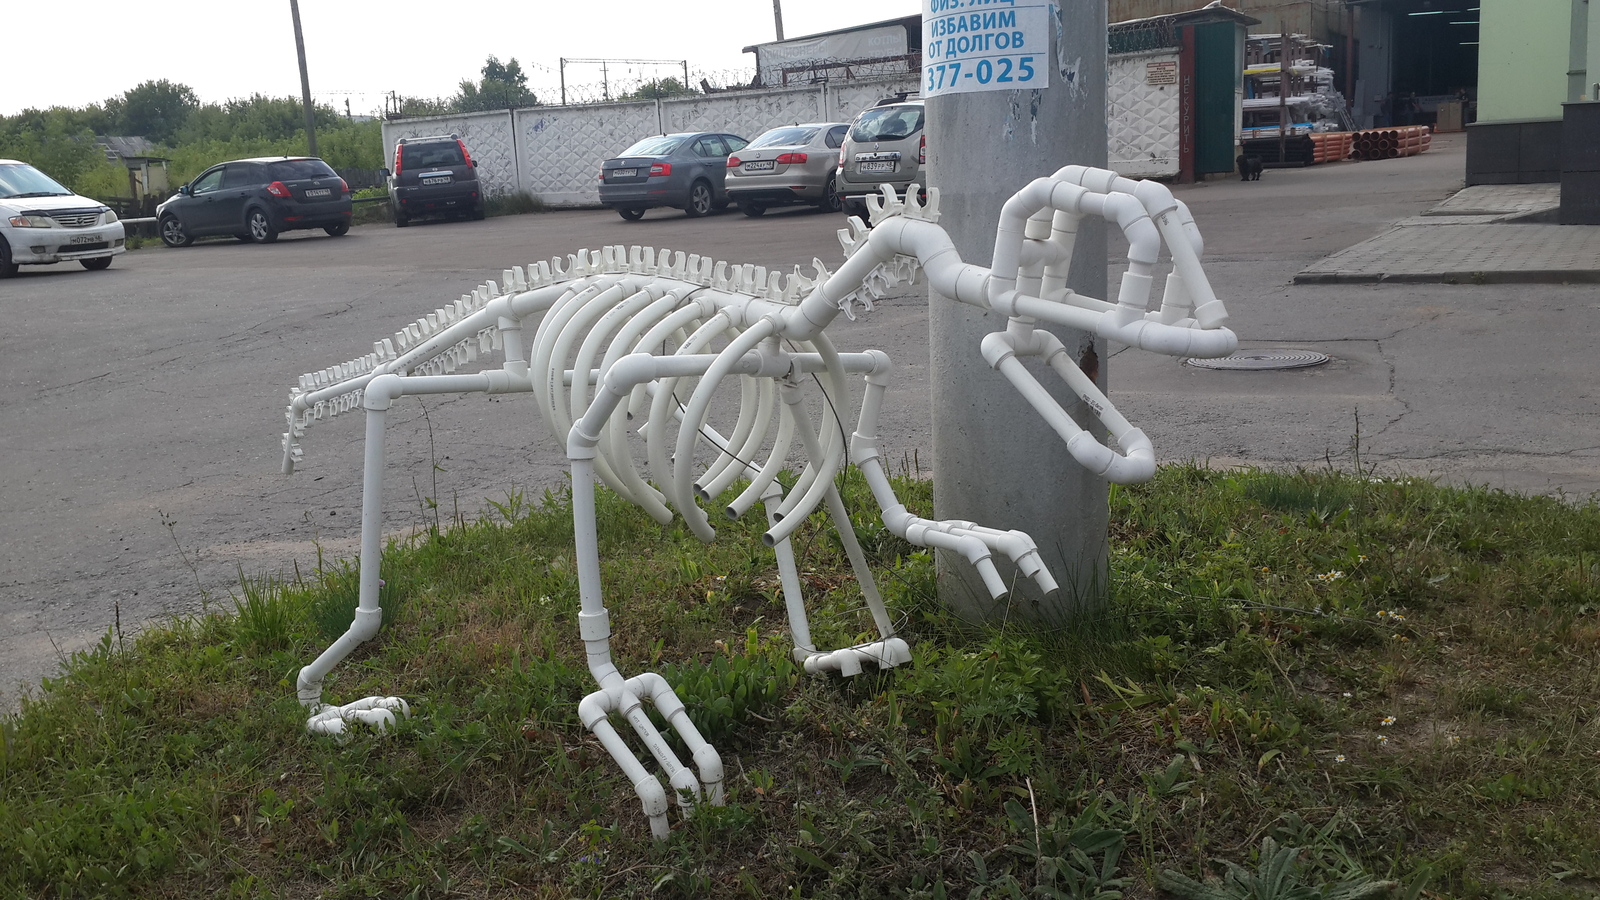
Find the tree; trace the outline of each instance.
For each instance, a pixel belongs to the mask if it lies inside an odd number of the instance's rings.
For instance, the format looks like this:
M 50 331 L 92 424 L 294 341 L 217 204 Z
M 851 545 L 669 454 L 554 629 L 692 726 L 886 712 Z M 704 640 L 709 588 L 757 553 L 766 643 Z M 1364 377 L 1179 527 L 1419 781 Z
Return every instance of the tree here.
M 157 81 L 147 81 L 125 92 L 122 97 L 108 100 L 105 108 L 120 134 L 143 136 L 154 142 L 170 142 L 200 104 L 193 90 L 185 85 L 172 83 L 164 79 Z
M 451 101 L 452 110 L 459 112 L 471 112 L 524 107 L 538 105 L 537 97 L 526 87 L 527 79 L 515 57 L 502 65 L 495 56 L 489 55 L 481 72 L 482 79 L 476 83 L 466 79 L 460 82 L 458 94 Z
M 666 99 L 676 96 L 694 95 L 700 92 L 686 85 L 675 77 L 667 77 L 644 82 L 636 90 L 619 96 L 618 100 L 643 100 Z

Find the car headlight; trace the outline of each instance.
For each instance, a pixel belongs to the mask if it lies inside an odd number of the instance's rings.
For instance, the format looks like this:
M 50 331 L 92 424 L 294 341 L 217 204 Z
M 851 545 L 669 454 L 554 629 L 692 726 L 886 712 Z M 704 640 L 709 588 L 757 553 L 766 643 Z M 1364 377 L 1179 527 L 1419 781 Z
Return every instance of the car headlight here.
M 115 211 L 108 208 L 104 212 L 102 218 L 102 224 L 111 224 L 119 221 L 119 217 Z
M 9 224 L 14 227 L 23 228 L 49 228 L 54 226 L 53 220 L 46 216 L 36 216 L 20 215 L 10 217 Z

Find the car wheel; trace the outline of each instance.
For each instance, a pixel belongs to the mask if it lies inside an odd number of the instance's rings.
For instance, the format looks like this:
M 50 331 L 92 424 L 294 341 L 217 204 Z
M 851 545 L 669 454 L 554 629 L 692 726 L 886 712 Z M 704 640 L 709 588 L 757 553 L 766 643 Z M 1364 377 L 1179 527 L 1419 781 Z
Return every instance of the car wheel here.
M 690 189 L 685 211 L 689 217 L 700 217 L 709 214 L 713 207 L 713 195 L 710 185 L 704 181 L 695 181 Z
M 7 278 L 15 276 L 19 270 L 19 266 L 13 262 L 9 246 L 4 239 L 0 239 L 0 278 Z
M 183 224 L 177 217 L 170 215 L 161 219 L 159 223 L 159 231 L 161 239 L 166 246 L 176 248 L 189 246 L 193 241 Z
M 824 196 L 818 206 L 821 211 L 836 213 L 841 210 L 842 204 L 836 189 L 836 180 L 830 176 L 824 191 Z
M 327 234 L 334 237 L 345 236 L 349 231 L 351 226 L 347 223 L 340 223 L 335 225 L 325 227 L 324 229 Z
M 247 224 L 251 238 L 254 242 L 265 244 L 274 242 L 278 236 L 278 231 L 273 225 L 268 215 L 261 208 L 254 208 L 247 213 Z
M 739 205 L 742 212 L 748 217 L 754 218 L 762 216 L 766 211 L 766 207 L 759 204 L 745 202 L 741 202 Z
M 113 256 L 104 256 L 95 258 L 81 259 L 80 263 L 86 270 L 95 271 L 107 269 L 111 265 Z
M 643 218 L 646 211 L 644 208 L 618 208 L 617 212 L 625 221 L 637 221 Z
M 402 213 L 394 213 L 394 223 L 397 228 L 406 228 L 410 223 L 409 217 Z
M 473 210 L 470 217 L 473 220 L 484 220 L 486 217 L 486 211 L 481 208 Z

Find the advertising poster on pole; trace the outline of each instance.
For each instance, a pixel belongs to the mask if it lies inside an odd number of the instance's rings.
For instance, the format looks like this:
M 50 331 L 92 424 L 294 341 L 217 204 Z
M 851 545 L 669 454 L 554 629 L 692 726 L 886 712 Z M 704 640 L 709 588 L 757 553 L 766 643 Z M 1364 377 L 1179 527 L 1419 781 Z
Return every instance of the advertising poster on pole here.
M 924 98 L 953 93 L 1046 88 L 1049 84 L 1049 34 L 1052 0 L 923 0 L 923 67 L 922 94 Z

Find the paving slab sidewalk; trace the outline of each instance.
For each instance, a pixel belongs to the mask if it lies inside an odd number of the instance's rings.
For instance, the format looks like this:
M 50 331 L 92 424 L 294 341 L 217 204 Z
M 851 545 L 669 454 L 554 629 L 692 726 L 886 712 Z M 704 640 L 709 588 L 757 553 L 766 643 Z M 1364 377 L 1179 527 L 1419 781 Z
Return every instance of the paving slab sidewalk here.
M 1420 283 L 1600 283 L 1600 226 L 1569 226 L 1526 221 L 1550 215 L 1559 203 L 1559 188 L 1554 185 L 1471 186 L 1419 216 L 1400 221 L 1390 230 L 1315 262 L 1294 276 L 1296 284 L 1401 282 Z

